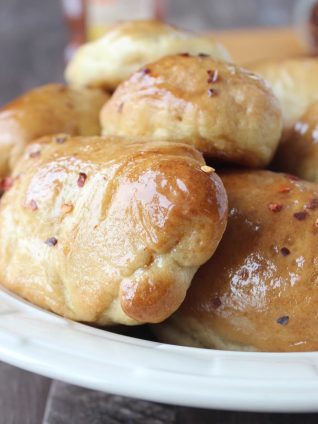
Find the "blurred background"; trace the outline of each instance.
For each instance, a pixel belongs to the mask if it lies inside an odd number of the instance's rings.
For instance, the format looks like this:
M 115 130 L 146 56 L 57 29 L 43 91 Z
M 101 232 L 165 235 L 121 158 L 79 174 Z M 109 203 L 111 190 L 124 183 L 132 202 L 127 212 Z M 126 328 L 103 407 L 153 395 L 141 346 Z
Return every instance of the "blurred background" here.
M 1 55 L 0 78 L 0 104 L 4 103 L 28 89 L 47 82 L 63 80 L 64 51 L 69 39 L 68 31 L 62 6 L 62 0 L 0 0 L 0 49 Z M 240 28 L 290 26 L 293 20 L 293 9 L 298 0 L 166 0 L 167 8 L 162 12 L 169 22 L 174 23 L 182 27 L 194 30 L 215 30 Z M 64 0 L 64 8 L 67 1 L 70 13 L 76 11 L 76 4 L 78 0 Z M 97 3 L 111 3 L 115 0 L 93 0 Z M 164 0 L 150 0 L 159 3 Z M 128 0 L 131 4 L 136 0 Z

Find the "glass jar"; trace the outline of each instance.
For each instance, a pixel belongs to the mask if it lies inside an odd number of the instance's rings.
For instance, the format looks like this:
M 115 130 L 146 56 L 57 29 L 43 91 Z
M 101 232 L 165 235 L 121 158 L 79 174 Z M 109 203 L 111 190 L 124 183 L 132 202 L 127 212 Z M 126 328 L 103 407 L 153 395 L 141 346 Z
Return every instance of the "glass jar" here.
M 101 36 L 114 22 L 122 20 L 153 19 L 158 19 L 163 20 L 166 16 L 166 0 L 62 0 L 63 9 L 70 33 L 70 40 L 65 52 L 66 59 L 69 60 L 73 53 L 83 42 L 93 40 Z
M 318 54 L 318 0 L 299 0 L 295 8 L 294 18 L 296 27 L 306 45 L 310 48 L 313 53 Z

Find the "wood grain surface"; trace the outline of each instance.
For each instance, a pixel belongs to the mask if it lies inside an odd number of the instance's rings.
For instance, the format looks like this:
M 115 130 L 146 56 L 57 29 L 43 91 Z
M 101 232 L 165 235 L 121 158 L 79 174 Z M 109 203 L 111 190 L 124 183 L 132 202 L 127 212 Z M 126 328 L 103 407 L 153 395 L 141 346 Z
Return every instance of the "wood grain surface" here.
M 167 406 L 119 396 L 110 395 L 97 391 L 93 391 L 70 385 L 59 382 L 54 382 L 51 387 L 49 399 L 47 406 L 43 424 L 60 424 L 64 423 L 75 424 L 115 424 L 124 423 L 161 424 L 175 424 L 176 414 L 176 408 L 171 406 Z
M 37 424 L 42 422 L 48 393 L 51 382 L 50 380 L 0 362 L 0 424 Z

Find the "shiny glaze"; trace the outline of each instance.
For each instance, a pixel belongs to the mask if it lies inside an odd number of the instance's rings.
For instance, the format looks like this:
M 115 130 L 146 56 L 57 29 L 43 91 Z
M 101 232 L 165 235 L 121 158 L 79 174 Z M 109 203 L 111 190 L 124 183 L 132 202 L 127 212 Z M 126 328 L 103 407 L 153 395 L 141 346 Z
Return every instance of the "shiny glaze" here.
M 103 108 L 101 114 L 103 135 L 116 135 L 134 137 L 142 137 L 148 141 L 163 140 L 189 143 L 212 159 L 255 167 L 260 167 L 268 164 L 280 139 L 282 125 L 280 108 L 277 100 L 263 80 L 250 72 L 231 64 L 214 60 L 210 57 L 202 57 L 186 55 L 178 55 L 165 57 L 132 74 L 130 78 L 119 86 L 110 100 Z M 210 79 L 215 73 L 217 77 Z
M 267 171 L 233 172 L 220 174 L 229 196 L 229 222 L 223 238 L 215 254 L 197 273 L 185 300 L 179 311 L 174 315 L 173 322 L 185 332 L 193 337 L 201 346 L 212 347 L 209 343 L 209 331 L 220 338 L 219 348 L 252 349 L 267 351 L 279 351 L 318 350 L 318 261 L 317 257 L 318 243 L 318 204 L 312 199 L 318 199 L 318 185 L 293 180 L 283 174 L 275 174 Z M 272 201 L 282 205 L 282 209 L 276 213 L 267 207 Z M 300 221 L 293 215 L 301 211 L 307 211 L 306 217 Z M 169 320 L 165 331 L 169 332 Z M 194 327 L 197 331 L 192 333 Z
M 290 172 L 300 177 L 310 181 L 314 181 L 318 182 L 318 100 L 310 104 L 310 105 L 304 114 L 295 124 L 291 130 L 287 132 L 279 148 L 275 157 L 275 166 L 279 169 L 286 172 Z
M 0 178 L 9 175 L 18 160 L 22 155 L 25 146 L 40 137 L 57 133 L 65 133 L 73 135 L 100 135 L 100 129 L 98 117 L 99 111 L 108 98 L 108 95 L 99 90 L 75 89 L 67 87 L 61 84 L 50 84 L 35 89 L 26 93 L 5 106 L 0 111 Z
M 201 155 L 190 146 L 170 143 L 133 143 L 117 139 L 68 137 L 63 144 L 58 143 L 58 137 L 48 137 L 31 146 L 24 159 L 15 171 L 16 180 L 12 188 L 4 195 L 0 207 L 0 281 L 10 289 L 41 306 L 73 319 L 104 324 L 115 322 L 130 324 L 161 321 L 175 311 L 182 301 L 194 273 L 213 253 L 224 231 L 227 217 L 227 196 L 219 178 L 215 173 L 207 174 L 200 167 L 205 164 Z M 30 157 L 30 151 L 40 151 L 35 157 Z M 45 241 L 56 238 L 54 246 Z

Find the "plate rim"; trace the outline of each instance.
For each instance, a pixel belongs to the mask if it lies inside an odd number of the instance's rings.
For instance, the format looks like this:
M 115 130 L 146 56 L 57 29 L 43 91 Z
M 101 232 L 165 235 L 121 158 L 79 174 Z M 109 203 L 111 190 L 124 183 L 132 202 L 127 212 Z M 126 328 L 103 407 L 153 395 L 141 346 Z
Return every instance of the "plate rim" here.
M 95 390 L 157 402 L 188 407 L 258 412 L 318 412 L 318 352 L 302 352 L 280 353 L 222 351 L 171 345 L 134 338 L 126 335 L 121 335 L 69 320 L 35 306 L 5 289 L 0 288 L 0 359 L 14 366 L 51 378 Z M 82 342 L 98 346 L 99 351 L 85 347 L 82 352 L 74 352 L 74 347 L 80 348 Z M 263 374 L 259 367 L 265 367 L 263 380 L 252 377 L 254 372 Z M 54 339 L 55 329 L 61 337 L 60 343 Z M 22 322 L 25 328 L 16 328 L 15 324 Z M 46 328 L 52 329 L 52 334 L 46 334 Z M 22 340 L 24 332 L 29 335 Z M 42 330 L 37 333 L 37 324 Z M 236 374 L 232 379 L 231 375 L 232 371 Z M 270 378 L 274 371 L 275 379 Z M 68 337 L 75 339 L 69 342 Z M 110 357 L 115 351 L 115 357 Z M 268 369 L 268 380 L 266 375 Z

